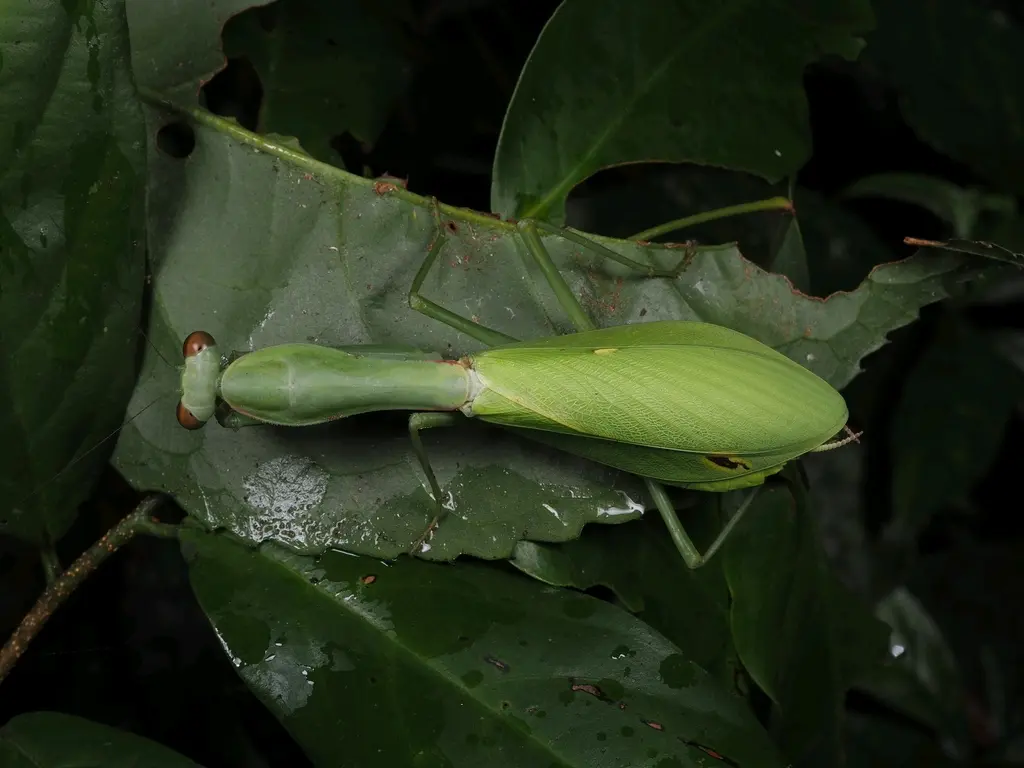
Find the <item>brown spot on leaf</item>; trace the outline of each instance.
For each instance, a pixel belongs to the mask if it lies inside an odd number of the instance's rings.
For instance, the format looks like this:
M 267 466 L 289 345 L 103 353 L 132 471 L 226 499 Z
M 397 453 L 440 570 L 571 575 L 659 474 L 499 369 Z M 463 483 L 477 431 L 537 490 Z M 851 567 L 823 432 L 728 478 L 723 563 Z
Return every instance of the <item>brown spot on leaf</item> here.
M 749 462 L 739 457 L 719 454 L 720 455 L 709 455 L 704 457 L 708 462 L 717 467 L 728 470 L 750 470 L 751 466 Z
M 495 657 L 489 656 L 484 658 L 485 663 L 486 662 L 497 668 L 500 672 L 508 672 L 509 668 L 508 664 Z
M 587 693 L 599 699 L 604 698 L 604 694 L 598 686 L 591 684 L 577 684 L 573 683 L 570 689 L 575 692 L 582 692 Z
M 681 739 L 686 746 L 691 746 L 702 751 L 709 756 L 730 766 L 739 766 L 735 761 L 716 751 L 697 742 Z

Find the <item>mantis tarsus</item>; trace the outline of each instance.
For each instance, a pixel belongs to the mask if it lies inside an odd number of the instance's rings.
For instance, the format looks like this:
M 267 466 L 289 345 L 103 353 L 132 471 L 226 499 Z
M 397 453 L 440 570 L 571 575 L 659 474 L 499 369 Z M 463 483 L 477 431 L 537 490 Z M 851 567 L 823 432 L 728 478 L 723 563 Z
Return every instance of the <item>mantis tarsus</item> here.
M 423 297 L 419 290 L 447 240 L 439 207 L 433 206 L 438 232 L 408 292 L 410 308 L 489 345 L 490 349 L 452 361 L 367 348 L 335 348 L 303 343 L 277 345 L 246 353 L 224 365 L 211 335 L 200 330 L 189 335 L 184 344 L 185 365 L 177 420 L 187 428 L 198 428 L 216 414 L 219 404 L 253 422 L 290 426 L 310 425 L 359 413 L 386 410 L 411 410 L 408 434 L 431 491 L 437 513 L 412 551 L 416 552 L 445 516 L 442 493 L 419 434 L 425 429 L 457 423 L 457 412 L 508 428 L 526 437 L 642 477 L 687 566 L 699 568 L 715 553 L 748 508 L 759 485 L 793 459 L 810 452 L 836 448 L 853 438 L 828 441 L 845 428 L 848 413 L 842 395 L 815 374 L 755 339 L 721 326 L 689 321 L 664 321 L 597 329 L 554 264 L 538 231 L 539 226 L 652 278 L 677 278 L 687 266 L 687 255 L 672 269 L 660 270 L 628 258 L 574 232 L 531 221 L 516 224 L 523 243 L 574 326 L 577 333 L 523 342 L 459 315 Z M 684 530 L 661 483 L 708 491 L 754 488 L 703 555 Z

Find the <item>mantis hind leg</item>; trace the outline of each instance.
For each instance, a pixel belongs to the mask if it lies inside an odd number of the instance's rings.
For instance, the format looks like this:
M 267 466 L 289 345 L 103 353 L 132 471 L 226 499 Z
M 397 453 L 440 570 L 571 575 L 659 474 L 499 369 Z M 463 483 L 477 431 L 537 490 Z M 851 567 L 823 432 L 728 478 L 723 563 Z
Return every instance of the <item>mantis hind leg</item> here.
M 674 544 L 688 567 L 694 569 L 701 567 L 711 559 L 741 520 L 758 495 L 763 485 L 756 486 L 752 489 L 736 511 L 723 527 L 714 540 L 703 554 L 698 550 L 685 530 L 663 486 L 658 482 L 645 478 L 647 488 L 655 502 Z

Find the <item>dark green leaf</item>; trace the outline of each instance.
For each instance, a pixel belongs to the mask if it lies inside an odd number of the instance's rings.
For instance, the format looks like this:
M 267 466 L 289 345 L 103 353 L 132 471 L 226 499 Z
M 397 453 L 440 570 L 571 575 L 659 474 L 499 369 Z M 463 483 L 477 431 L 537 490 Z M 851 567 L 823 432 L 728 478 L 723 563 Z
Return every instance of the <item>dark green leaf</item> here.
M 771 271 L 786 276 L 790 281 L 795 289 L 805 293 L 809 292 L 811 283 L 809 271 L 809 266 L 799 223 L 794 217 L 785 230 L 771 266 Z
M 403 41 L 398 28 L 373 5 L 359 0 L 337 0 L 327 4 L 313 0 L 293 0 L 246 12 L 231 20 L 224 29 L 224 55 L 249 59 L 259 76 L 263 92 L 259 125 L 260 132 L 295 136 L 310 155 L 341 166 L 339 153 L 332 147 L 332 140 L 347 133 L 369 146 L 375 142 L 404 86 L 409 65 L 403 55 Z
M 838 765 L 841 740 L 843 700 L 848 687 L 886 657 L 888 628 L 871 615 L 871 611 L 837 581 L 827 567 L 811 514 L 804 504 L 796 503 L 791 492 L 783 487 L 765 488 L 723 549 L 725 575 L 732 595 L 732 630 L 737 652 L 752 678 L 777 704 L 774 736 L 791 762 L 818 765 Z
M 995 184 L 1018 193 L 1024 191 L 1024 178 L 1018 171 L 1024 164 L 1024 97 L 1018 76 L 1024 71 L 1024 32 L 1003 12 L 984 4 L 952 0 L 902 0 L 876 3 L 877 29 L 869 38 L 863 60 L 878 69 L 898 93 L 905 118 L 921 138 L 939 151 L 975 169 Z
M 885 241 L 876 235 L 864 220 L 836 202 L 810 190 L 798 188 L 794 196 L 802 237 L 810 271 L 812 294 L 821 297 L 829 296 L 833 293 L 855 289 L 873 268 L 897 259 L 899 243 Z
M 157 743 L 130 733 L 74 716 L 55 712 L 35 712 L 20 715 L 8 721 L 0 730 L 0 765 L 6 768 L 138 768 L 199 768 L 198 764 Z
M 976 227 L 980 216 L 986 212 L 995 212 L 1008 217 L 1016 212 L 1013 197 L 987 193 L 979 189 L 962 187 L 943 179 L 920 174 L 900 173 L 885 173 L 862 178 L 844 190 L 844 196 L 850 198 L 878 197 L 920 206 L 950 226 L 955 237 L 968 238 L 977 235 Z
M 891 627 L 889 663 L 876 668 L 858 682 L 857 687 L 869 692 L 894 709 L 918 721 L 946 739 L 959 742 L 961 749 L 969 749 L 965 702 L 965 691 L 956 660 L 941 631 L 926 610 L 908 590 L 900 586 L 878 604 L 876 614 Z
M 910 546 L 934 513 L 964 498 L 992 464 L 1001 446 L 1008 422 L 1024 390 L 1024 378 L 974 330 L 950 316 L 940 326 L 939 332 L 907 379 L 892 423 L 891 442 L 893 519 L 885 534 L 890 541 Z
M 149 0 L 126 0 L 132 39 L 132 58 L 134 77 L 140 88 L 148 88 L 188 104 L 195 103 L 200 87 L 226 64 L 221 45 L 221 33 L 226 21 L 235 15 L 253 7 L 267 5 L 272 0 L 212 0 L 208 2 L 153 2 Z
M 196 148 L 186 163 L 163 156 L 154 161 L 150 227 L 156 264 L 150 338 L 168 361 L 179 360 L 181 340 L 194 329 L 209 330 L 225 350 L 246 350 L 284 342 L 404 344 L 453 356 L 473 351 L 481 345 L 409 309 L 407 291 L 438 231 L 431 202 L 384 183 L 362 179 L 283 150 L 206 113 L 196 113 Z M 234 431 L 213 424 L 192 433 L 179 428 L 173 414 L 179 374 L 149 348 L 131 412 L 135 414 L 161 396 L 167 398 L 134 419 L 121 434 L 116 464 L 136 487 L 168 490 L 189 513 L 255 542 L 274 540 L 310 553 L 333 547 L 389 558 L 410 549 L 434 513 L 407 436 L 405 417 L 364 416 L 309 429 L 250 427 Z M 858 372 L 860 360 L 883 344 L 887 332 L 913 320 L 920 306 L 942 299 L 955 284 L 985 275 L 992 267 L 980 259 L 933 253 L 877 268 L 858 290 L 819 301 L 797 294 L 785 278 L 763 272 L 730 248 L 702 251 L 677 281 L 646 279 L 557 236 L 545 236 L 546 247 L 587 310 L 601 326 L 664 319 L 700 319 L 737 328 L 781 350 L 840 388 Z M 633 478 L 473 423 L 460 429 L 433 430 L 425 436 L 431 461 L 455 508 L 433 540 L 429 558 L 452 559 L 462 552 L 488 558 L 508 557 L 517 541 L 567 541 L 587 522 L 624 522 L 639 516 L 644 498 L 642 486 Z M 444 210 L 446 247 L 424 286 L 425 295 L 455 311 L 520 338 L 540 338 L 572 329 L 511 224 L 466 210 Z M 680 248 L 602 240 L 637 260 L 676 264 Z
M 964 762 L 944 753 L 941 745 L 927 733 L 905 722 L 900 722 L 886 716 L 851 713 L 847 722 L 848 759 L 846 763 L 847 768 L 963 768 Z M 996 764 L 985 760 L 986 768 L 1001 768 Z
M 651 512 L 641 522 L 623 527 L 588 527 L 578 540 L 558 545 L 521 542 L 516 546 L 511 563 L 522 571 L 546 583 L 583 589 L 601 586 L 612 590 L 623 605 L 681 649 L 685 657 L 697 663 L 727 688 L 733 689 L 740 666 L 732 643 L 728 618 L 729 597 L 718 558 L 696 571 L 686 567 L 659 517 Z M 683 511 L 682 516 L 688 532 L 703 552 L 722 524 L 714 513 L 718 497 L 703 495 L 699 509 Z
M 183 534 L 193 588 L 243 679 L 278 717 L 316 764 L 375 766 L 423 765 L 564 766 L 705 766 L 709 748 L 748 768 L 783 765 L 765 733 L 740 698 L 727 692 L 669 642 L 625 612 L 599 600 L 567 590 L 553 590 L 532 580 L 479 563 L 431 564 L 404 557 L 390 564 L 331 551 L 316 559 L 300 557 L 268 544 L 255 552 L 221 536 L 190 530 Z
M 697 163 L 747 171 L 774 181 L 799 169 L 810 155 L 810 135 L 802 79 L 804 66 L 828 53 L 855 58 L 863 42 L 857 37 L 872 27 L 871 7 L 863 0 L 772 0 L 765 2 L 726 0 L 711 4 L 697 0 L 653 0 L 629 4 L 614 0 L 565 0 L 545 27 L 522 72 L 504 122 L 494 163 L 491 209 L 505 217 L 563 220 L 565 199 L 573 187 L 604 167 L 644 161 Z
M 119 426 L 133 385 L 144 274 L 143 212 L 144 136 L 142 118 L 131 82 L 128 39 L 123 6 L 114 2 L 97 5 L 85 16 L 78 4 L 40 3 L 33 0 L 10 0 L 0 15 L 0 310 L 0 430 L 4 444 L 0 494 L 0 530 L 37 543 L 52 542 L 65 532 L 114 443 L 87 454 Z

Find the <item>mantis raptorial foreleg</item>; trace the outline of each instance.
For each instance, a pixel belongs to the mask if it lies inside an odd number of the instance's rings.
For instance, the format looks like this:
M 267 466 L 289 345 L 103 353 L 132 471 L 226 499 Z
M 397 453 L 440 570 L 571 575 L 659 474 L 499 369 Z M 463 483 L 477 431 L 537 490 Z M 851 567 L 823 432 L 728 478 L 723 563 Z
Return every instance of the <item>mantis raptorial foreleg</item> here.
M 537 231 L 539 227 L 577 243 L 604 257 L 652 277 L 675 278 L 685 269 L 692 254 L 687 253 L 673 269 L 661 270 L 626 257 L 568 230 L 561 230 L 539 222 L 524 221 L 517 223 L 517 229 L 527 250 L 577 331 L 588 331 L 596 328 L 554 263 Z M 433 209 L 437 234 L 410 288 L 409 297 L 410 307 L 489 346 L 494 346 L 516 341 L 513 337 L 481 325 L 423 297 L 419 290 L 447 240 L 439 208 L 435 201 Z M 683 527 L 663 486 L 655 480 L 644 478 L 647 488 L 667 527 L 674 543 L 688 567 L 699 568 L 717 551 L 750 506 L 760 487 L 755 487 L 702 556 Z M 416 543 L 414 553 L 430 537 L 445 514 L 438 485 L 419 437 L 419 429 L 450 424 L 455 420 L 451 414 L 444 414 L 440 420 L 437 414 L 417 414 L 410 419 L 410 429 L 415 451 L 431 486 L 438 512 L 428 528 Z

